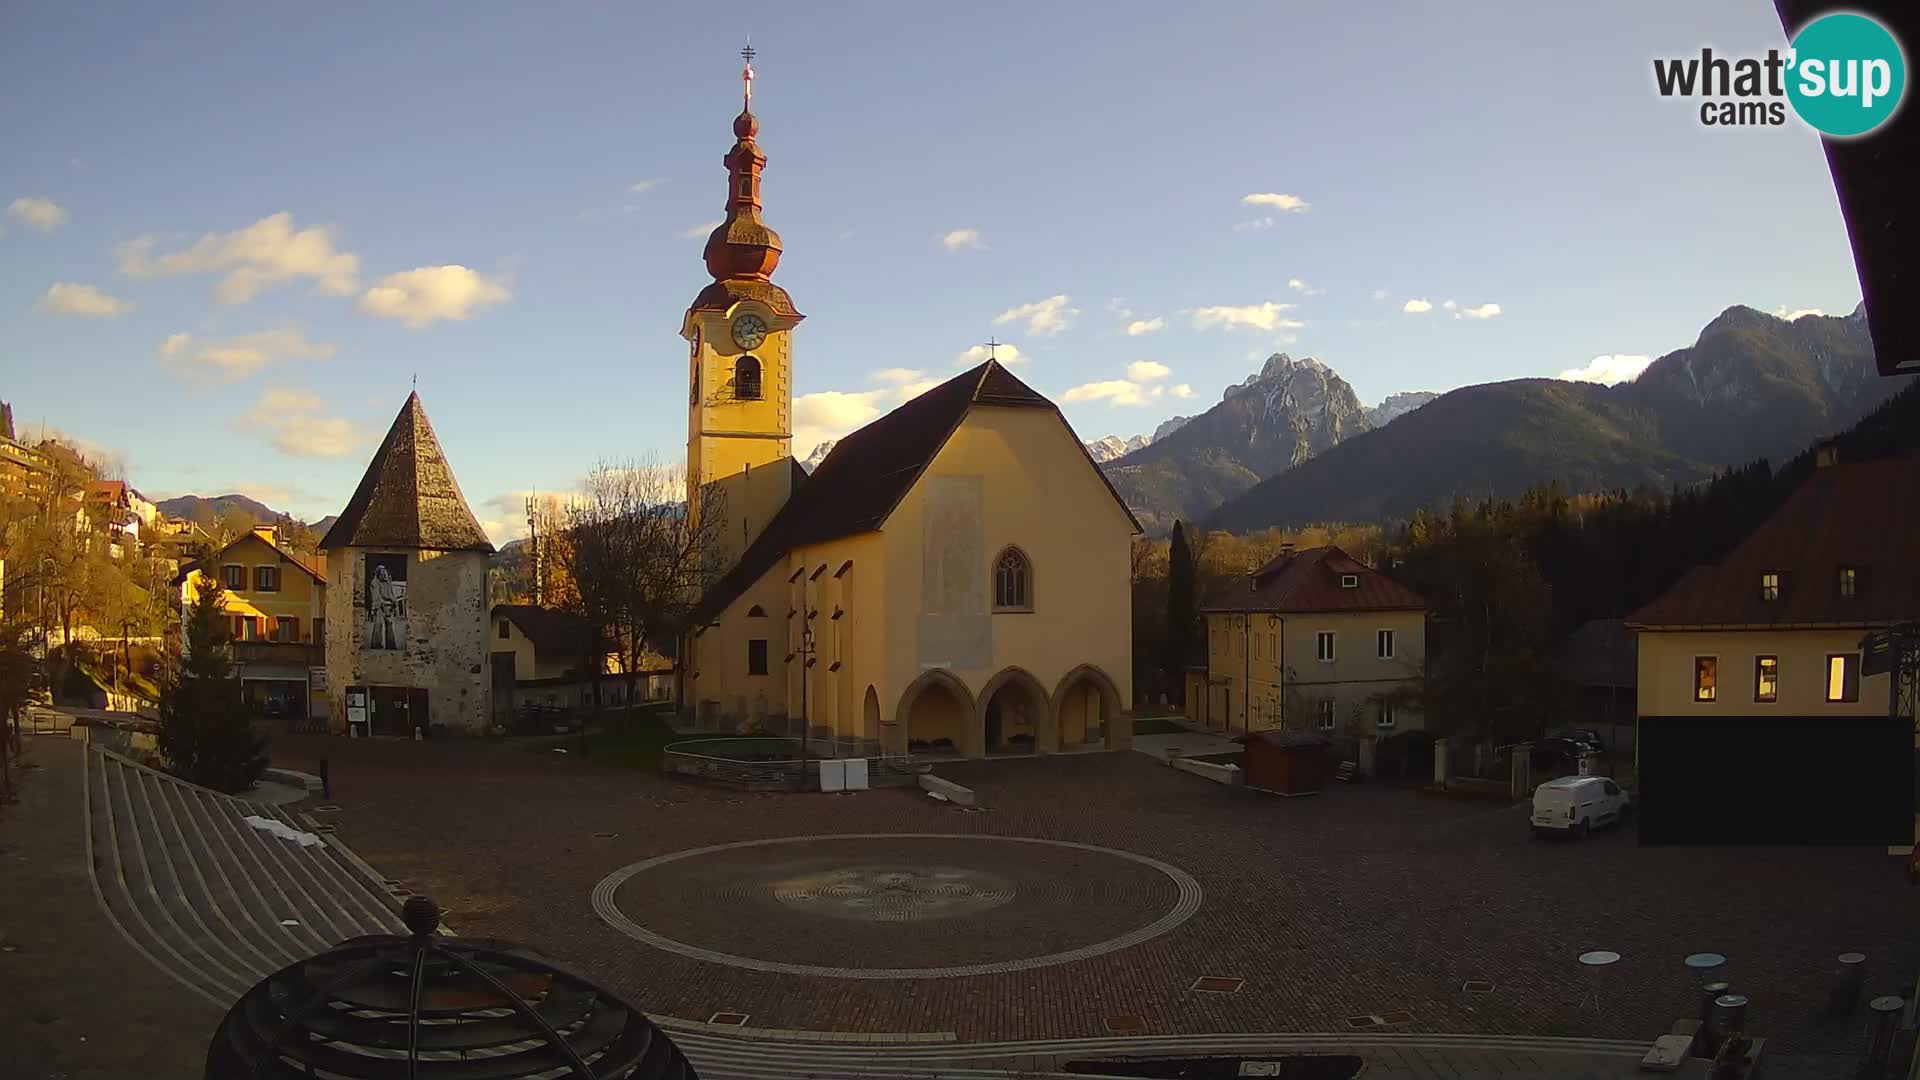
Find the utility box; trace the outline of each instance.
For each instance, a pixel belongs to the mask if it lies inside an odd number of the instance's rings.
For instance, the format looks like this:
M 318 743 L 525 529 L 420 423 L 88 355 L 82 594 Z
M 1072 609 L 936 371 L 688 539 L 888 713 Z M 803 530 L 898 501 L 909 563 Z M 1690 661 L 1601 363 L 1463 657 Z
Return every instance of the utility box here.
M 824 792 L 835 792 L 847 790 L 847 761 L 839 759 L 822 759 L 818 762 L 819 772 L 820 790 Z
M 845 773 L 845 790 L 854 791 L 869 789 L 869 761 L 864 758 L 846 759 L 844 763 Z

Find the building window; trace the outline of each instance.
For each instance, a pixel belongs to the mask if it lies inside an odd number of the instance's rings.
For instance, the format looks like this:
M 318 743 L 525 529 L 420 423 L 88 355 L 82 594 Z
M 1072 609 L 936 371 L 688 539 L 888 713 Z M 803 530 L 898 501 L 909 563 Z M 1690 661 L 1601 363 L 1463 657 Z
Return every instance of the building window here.
M 1697 656 L 1694 663 L 1694 701 L 1699 702 L 1712 702 L 1716 700 L 1717 673 L 1717 658 L 1709 656 Z
M 1340 581 L 1342 589 L 1357 589 L 1359 585 L 1359 576 L 1355 574 L 1342 574 Z
M 1000 556 L 995 565 L 995 581 L 994 604 L 996 610 L 1031 610 L 1031 568 L 1027 557 L 1016 548 L 1007 548 Z
M 768 675 L 768 641 L 764 639 L 750 639 L 748 643 L 748 659 L 749 675 Z
M 1859 655 L 1855 653 L 1843 654 L 1832 654 L 1827 657 L 1827 680 L 1826 701 L 1831 702 L 1857 702 L 1859 698 Z
M 299 620 L 295 617 L 281 617 L 275 619 L 273 640 L 285 643 L 295 643 L 299 641 Z
M 1760 585 L 1761 599 L 1765 601 L 1773 601 L 1778 599 L 1780 594 L 1780 575 L 1776 572 L 1768 572 L 1761 575 Z
M 1318 631 L 1316 635 L 1316 656 L 1319 661 L 1331 663 L 1336 659 L 1336 631 Z
M 500 640 L 508 640 L 510 637 L 510 624 L 508 620 L 504 619 L 498 621 L 497 636 Z
M 225 589 L 231 590 L 243 590 L 247 588 L 247 576 L 245 567 L 237 565 L 224 565 L 222 569 L 222 578 Z
M 762 396 L 762 375 L 760 362 L 754 356 L 743 356 L 736 360 L 734 371 L 735 395 L 738 400 L 759 400 Z
M 1377 658 L 1385 660 L 1393 659 L 1395 655 L 1395 631 L 1391 629 L 1379 629 L 1377 633 Z
M 1838 569 L 1837 586 L 1839 595 L 1844 598 L 1850 598 L 1857 595 L 1858 581 L 1857 569 L 1849 566 L 1843 566 Z
M 1337 703 L 1331 699 L 1322 699 L 1317 702 L 1317 719 L 1318 727 L 1322 730 L 1333 730 L 1337 723 Z
M 274 566 L 255 566 L 254 571 L 254 590 L 258 592 L 279 592 L 278 580 L 279 582 L 278 568 Z
M 243 641 L 257 641 L 261 639 L 260 620 L 250 616 L 238 616 L 236 620 L 236 637 Z
M 1778 658 L 1774 656 L 1757 656 L 1755 664 L 1755 702 L 1769 703 L 1777 701 L 1778 685 Z
M 1396 722 L 1395 705 L 1391 700 L 1381 700 L 1378 704 L 1376 718 L 1376 728 L 1383 730 L 1389 730 L 1394 728 Z
M 754 605 L 747 611 L 747 617 L 752 618 L 764 618 L 768 617 L 764 608 L 760 605 Z
M 312 625 L 312 645 L 324 647 L 325 643 L 325 618 L 314 618 Z

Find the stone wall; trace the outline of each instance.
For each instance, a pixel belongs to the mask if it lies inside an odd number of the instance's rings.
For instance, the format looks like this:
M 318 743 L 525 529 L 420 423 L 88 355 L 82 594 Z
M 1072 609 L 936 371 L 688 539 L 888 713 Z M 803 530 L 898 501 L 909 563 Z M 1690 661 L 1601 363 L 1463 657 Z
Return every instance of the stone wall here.
M 347 723 L 345 688 L 352 686 L 423 687 L 429 694 L 429 723 L 455 734 L 482 734 L 490 726 L 490 693 L 487 591 L 489 557 L 483 552 L 451 552 L 348 548 L 328 554 L 327 627 L 326 663 L 330 689 L 330 727 L 343 734 Z M 367 649 L 365 556 L 369 551 L 408 555 L 406 638 L 398 650 Z

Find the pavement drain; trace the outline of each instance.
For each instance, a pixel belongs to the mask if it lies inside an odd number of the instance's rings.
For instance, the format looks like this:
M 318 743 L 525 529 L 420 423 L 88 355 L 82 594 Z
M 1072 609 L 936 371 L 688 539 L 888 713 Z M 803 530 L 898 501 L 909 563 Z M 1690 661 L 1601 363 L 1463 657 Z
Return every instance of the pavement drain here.
M 744 1026 L 749 1018 L 749 1014 L 729 1011 L 721 1011 L 711 1015 L 708 1024 L 730 1026 Z
M 324 804 L 312 808 L 310 812 L 315 813 L 336 813 L 341 811 L 343 807 L 333 804 Z
M 1143 1017 L 1136 1015 L 1124 1015 L 1105 1018 L 1104 1025 L 1110 1034 L 1137 1034 L 1145 1032 L 1146 1024 Z
M 1406 1023 L 1412 1022 L 1415 1018 L 1413 1013 L 1409 1010 L 1397 1010 L 1392 1012 L 1381 1014 L 1378 1018 L 1382 1024 L 1387 1025 Z
M 619 834 L 616 832 L 597 832 L 592 835 L 594 839 L 609 839 L 616 838 Z
M 311 831 L 317 834 L 333 834 L 337 832 L 337 827 L 331 824 L 320 824 L 312 826 Z
M 1201 976 L 1188 988 L 1192 991 L 1231 994 L 1239 991 L 1244 986 L 1246 979 L 1237 977 Z
M 1466 981 L 1462 987 L 1463 992 L 1479 994 L 1491 993 L 1495 988 L 1495 984 L 1491 980 L 1476 979 Z
M 1382 1026 L 1383 1022 L 1380 1017 L 1372 1015 L 1363 1015 L 1359 1016 L 1352 1016 L 1345 1019 L 1345 1023 L 1351 1028 L 1359 1029 Z

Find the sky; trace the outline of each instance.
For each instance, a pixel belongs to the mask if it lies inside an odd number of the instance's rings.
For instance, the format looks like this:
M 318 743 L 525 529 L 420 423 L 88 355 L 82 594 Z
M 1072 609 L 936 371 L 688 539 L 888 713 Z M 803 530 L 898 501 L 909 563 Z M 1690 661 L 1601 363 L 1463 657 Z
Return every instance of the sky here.
M 1325 360 L 1371 405 L 1392 393 L 1572 372 L 1614 380 L 1691 341 L 1726 306 L 1847 313 L 1861 295 L 1818 137 L 1807 127 L 1704 128 L 1693 105 L 1654 93 L 1654 57 L 1761 52 L 1786 40 L 1767 0 L 1585 4 L 835 3 L 647 6 L 416 3 L 311 5 L 10 4 L 0 23 L 0 391 L 27 436 L 48 428 L 115 456 L 148 496 L 240 491 L 309 520 L 340 510 L 414 381 L 468 500 L 497 542 L 520 535 L 524 493 L 572 490 L 597 462 L 680 463 L 686 448 L 684 309 L 704 284 L 704 232 L 720 219 L 744 41 L 754 46 L 766 218 L 786 244 L 776 279 L 807 315 L 794 341 L 796 455 L 883 412 L 916 387 L 956 374 L 991 336 L 1022 378 L 1057 401 L 1082 439 L 1149 432 L 1166 417 L 1202 412 L 1276 350 Z

